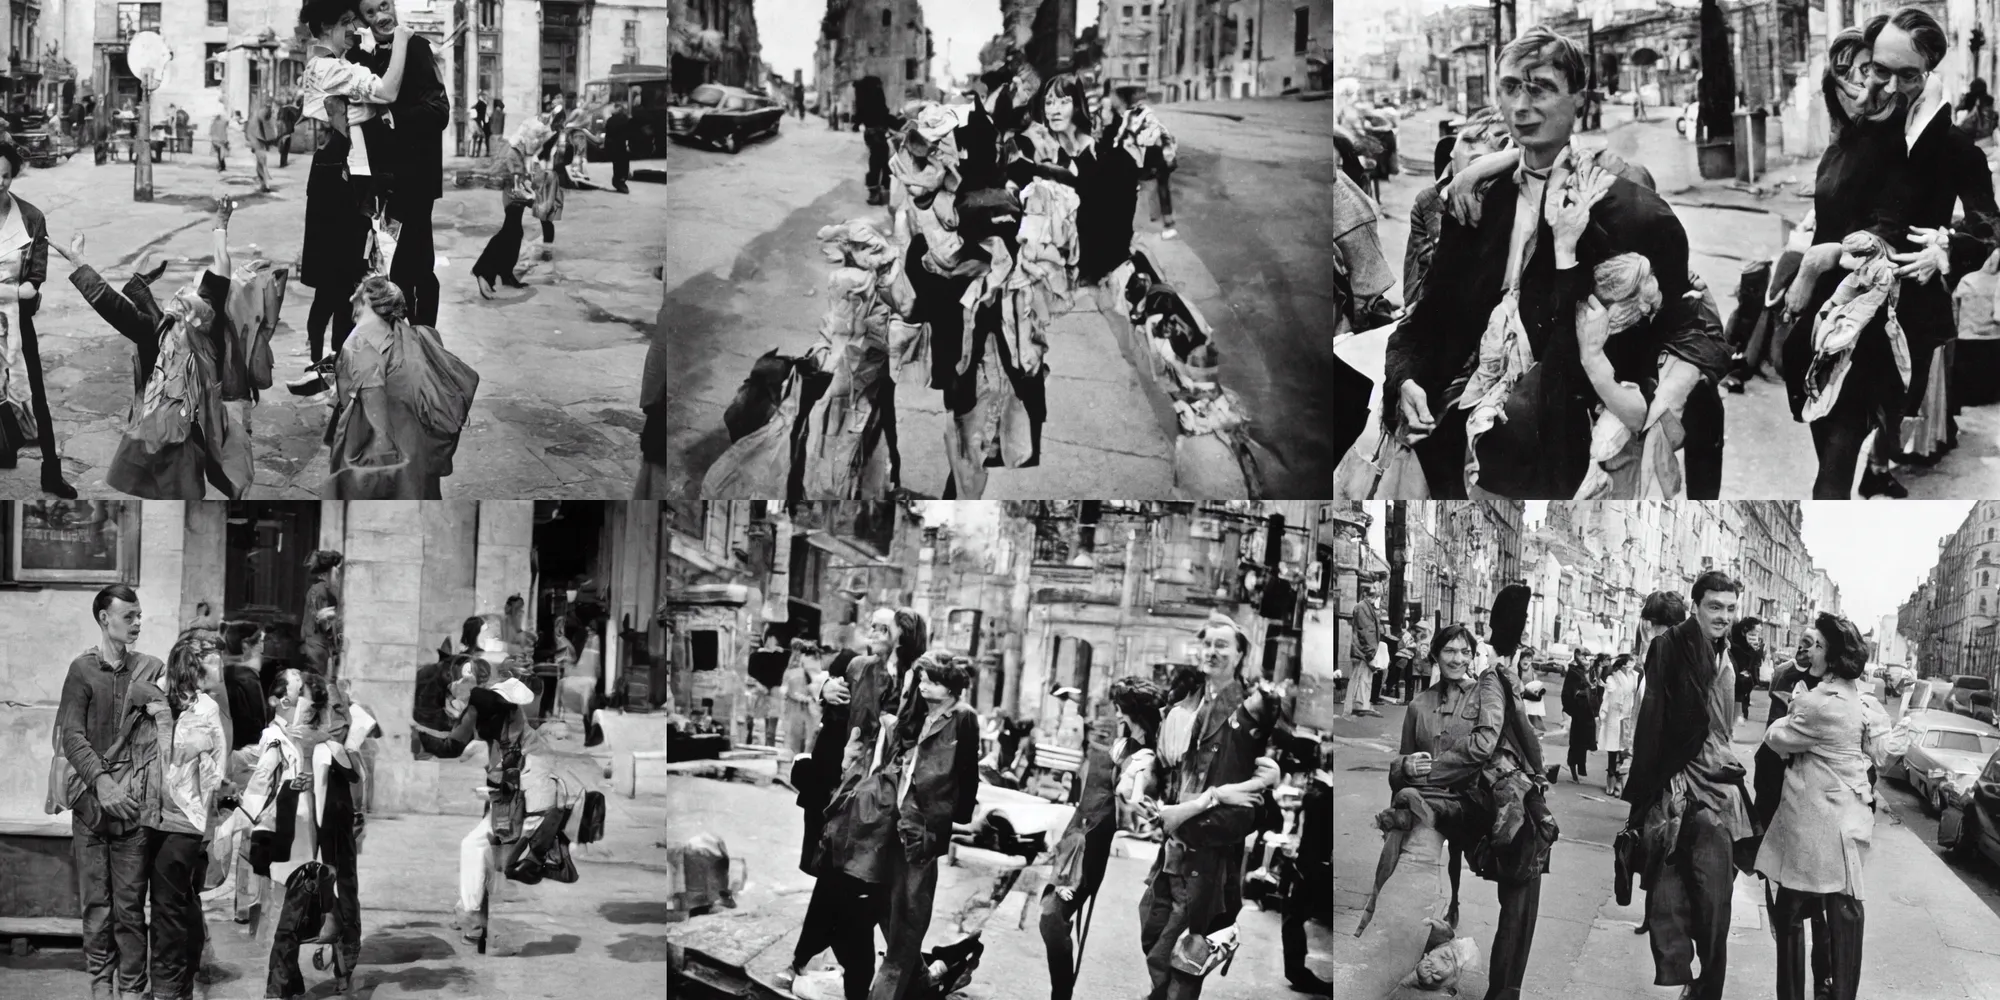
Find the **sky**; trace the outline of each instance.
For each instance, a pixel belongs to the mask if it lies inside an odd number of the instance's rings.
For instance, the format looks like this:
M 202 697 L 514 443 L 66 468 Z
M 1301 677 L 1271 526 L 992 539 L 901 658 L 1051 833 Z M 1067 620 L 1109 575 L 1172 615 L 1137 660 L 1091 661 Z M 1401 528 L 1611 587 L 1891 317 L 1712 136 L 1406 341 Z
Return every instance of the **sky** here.
M 1891 505 L 1856 501 L 1808 501 L 1803 504 L 1805 543 L 1817 567 L 1825 569 L 1841 590 L 1843 613 L 1864 632 L 1874 631 L 1883 615 L 1893 614 L 1937 562 L 1937 540 L 1955 530 L 1976 501 L 1972 499 L 1933 501 L 1899 501 Z
M 1001 28 L 1000 0 L 926 0 L 922 5 L 926 25 L 932 33 L 937 56 L 932 65 L 933 77 L 942 83 L 946 80 L 947 54 L 951 76 L 962 78 L 977 69 L 979 51 Z M 813 57 L 827 0 L 755 0 L 754 7 L 763 61 L 787 81 L 798 69 L 809 83 L 813 78 Z M 1098 12 L 1096 0 L 1078 0 L 1078 31 L 1096 22 Z

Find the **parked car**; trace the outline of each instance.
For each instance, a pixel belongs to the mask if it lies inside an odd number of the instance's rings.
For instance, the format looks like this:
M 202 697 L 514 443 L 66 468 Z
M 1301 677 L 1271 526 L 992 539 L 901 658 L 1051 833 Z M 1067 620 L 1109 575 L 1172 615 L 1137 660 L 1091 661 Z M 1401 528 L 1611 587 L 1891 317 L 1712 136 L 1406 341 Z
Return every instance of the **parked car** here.
M 1981 704 L 1975 700 L 1975 694 L 1986 693 L 1983 706 L 1990 720 L 1992 709 L 1992 697 L 1991 682 L 1980 675 L 1953 675 L 1951 687 L 1945 695 L 1944 710 L 1974 717 Z
M 705 83 L 690 93 L 685 103 L 669 107 L 667 113 L 667 129 L 669 137 L 679 143 L 710 146 L 733 154 L 739 151 L 746 141 L 777 132 L 784 116 L 784 108 L 769 98 L 740 88 Z
M 657 158 L 665 155 L 667 128 L 666 122 L 669 80 L 666 67 L 622 64 L 613 69 L 607 78 L 588 82 L 583 88 L 581 104 L 587 115 L 592 131 L 602 135 L 611 100 L 625 100 L 630 121 L 627 145 L 631 159 Z M 608 160 L 602 145 L 592 145 L 585 155 L 592 161 Z
M 977 789 L 975 810 L 971 835 L 954 838 L 978 847 L 1021 857 L 1031 863 L 1036 856 L 1052 848 L 1065 830 L 1074 811 L 1074 806 L 1054 803 L 1034 794 L 999 787 L 982 781 Z
M 1994 863 L 2000 863 L 2000 753 L 1995 753 L 1967 788 L 1949 794 L 1946 808 L 1941 814 L 1937 829 L 1937 843 L 1963 859 L 1981 854 Z
M 1908 726 L 1912 740 L 1905 755 L 1889 758 L 1879 772 L 1882 778 L 1897 778 L 1909 786 L 1930 809 L 1941 814 L 1955 795 L 1963 792 L 1990 758 L 2000 750 L 2000 728 L 1953 713 L 1934 711 L 1910 712 L 1899 725 Z
M 1683 136 L 1691 141 L 1698 140 L 1700 107 L 1698 102 L 1690 102 L 1683 106 L 1675 122 L 1676 130 Z

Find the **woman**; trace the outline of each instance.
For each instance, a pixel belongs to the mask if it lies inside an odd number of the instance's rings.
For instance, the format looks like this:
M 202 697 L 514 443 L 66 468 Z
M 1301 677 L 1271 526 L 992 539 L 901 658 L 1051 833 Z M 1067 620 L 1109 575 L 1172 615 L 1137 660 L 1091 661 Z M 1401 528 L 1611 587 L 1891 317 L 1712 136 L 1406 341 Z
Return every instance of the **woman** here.
M 1603 697 L 1597 727 L 1607 751 L 1606 795 L 1616 798 L 1622 792 L 1626 770 L 1626 762 L 1631 750 L 1638 708 L 1637 691 L 1639 681 L 1633 654 L 1620 654 L 1613 663 L 1611 672 L 1603 684 Z
M 533 211 L 540 222 L 541 240 L 535 259 L 546 262 L 552 260 L 555 237 L 554 223 L 561 219 L 566 196 L 558 177 L 559 169 L 556 163 L 563 136 L 559 130 L 562 118 L 547 115 L 528 119 L 516 134 L 513 141 L 515 161 L 509 166 L 513 176 L 525 179 L 534 196 Z
M 313 581 L 306 595 L 300 650 L 306 670 L 328 677 L 338 672 L 332 659 L 339 648 L 341 631 L 341 591 L 344 557 L 341 552 L 332 550 L 314 550 L 306 560 L 306 568 Z
M 1830 614 L 1820 614 L 1808 639 L 1811 668 L 1824 677 L 1816 688 L 1795 693 L 1790 712 L 1770 725 L 1763 744 L 1788 760 L 1782 797 L 1757 855 L 1756 870 L 1777 887 L 1771 913 L 1778 944 L 1777 995 L 1781 1000 L 1803 1000 L 1807 979 L 1803 923 L 1810 916 L 1824 914 L 1830 948 L 1828 1000 L 1855 1000 L 1862 966 L 1864 863 L 1874 824 L 1874 799 L 1869 770 L 1897 748 L 1885 711 L 1858 685 L 1868 658 L 1867 642 L 1851 622 Z
M 269 722 L 265 712 L 264 686 L 261 678 L 264 636 L 263 628 L 255 621 L 233 621 L 225 624 L 222 635 L 221 671 L 230 718 L 229 749 L 234 750 L 254 744 Z
M 131 690 L 131 704 L 144 705 L 157 727 L 160 791 L 158 821 L 149 823 L 147 853 L 152 902 L 150 975 L 154 996 L 190 997 L 206 938 L 200 895 L 209 858 L 204 845 L 212 838 L 219 812 L 215 807 L 217 793 L 224 785 L 227 744 L 217 703 L 202 690 L 205 673 L 220 670 L 220 650 L 211 639 L 184 634 L 168 654 L 163 691 L 146 682 Z
M 888 877 L 882 888 L 885 905 L 883 931 L 886 948 L 869 991 L 869 1000 L 895 1000 L 956 990 L 962 983 L 932 982 L 932 971 L 922 958 L 922 944 L 931 920 L 938 875 L 938 861 L 949 849 L 954 828 L 972 822 L 978 785 L 979 729 L 977 713 L 961 699 L 970 679 L 963 667 L 926 651 L 908 671 L 923 709 L 907 707 L 885 759 L 899 779 L 897 841 L 888 845 Z
M 38 289 L 28 278 L 37 251 L 41 251 L 29 227 L 40 224 L 40 213 L 31 208 L 25 211 L 11 194 L 11 184 L 27 164 L 18 147 L 0 144 L 0 158 L 6 162 L 6 177 L 0 180 L 0 250 L 0 468 L 15 468 L 19 448 L 38 442 L 43 430 L 37 418 L 34 403 L 41 381 L 38 352 L 22 325 L 23 305 L 34 302 Z
M 333 718 L 326 678 L 311 671 L 287 670 L 280 675 L 276 718 L 259 740 L 259 756 L 241 807 L 252 820 L 251 866 L 264 880 L 264 898 L 251 922 L 254 934 L 269 922 L 274 905 L 283 909 L 276 919 L 265 996 L 287 998 L 305 991 L 298 958 L 299 941 L 317 936 L 320 928 L 299 926 L 299 912 L 283 904 L 288 879 L 303 863 L 317 858 L 333 868 L 338 899 L 339 941 L 334 950 L 335 991 L 347 992 L 359 953 L 360 936 L 354 783 L 362 779 L 357 749 L 373 725 L 352 725 L 344 743 L 327 731 Z
M 240 411 L 224 406 L 224 367 L 230 352 L 221 315 L 230 294 L 231 259 L 228 248 L 228 227 L 234 206 L 232 198 L 217 198 L 211 262 L 197 283 L 184 286 L 162 304 L 153 295 L 149 281 L 160 273 L 134 275 L 120 295 L 84 259 L 86 240 L 80 231 L 60 253 L 75 267 L 70 279 L 95 311 L 136 347 L 135 394 L 105 481 L 112 488 L 141 498 L 199 500 L 211 482 L 229 498 L 245 496 L 253 475 L 248 431 Z
M 481 298 L 491 298 L 497 282 L 511 288 L 526 288 L 526 283 L 520 280 L 516 272 L 524 237 L 523 217 L 527 209 L 534 204 L 534 189 L 522 179 L 510 177 L 500 188 L 503 211 L 503 221 L 500 228 L 490 239 L 471 270 Z
M 1390 766 L 1390 786 L 1400 805 L 1409 800 L 1431 812 L 1433 823 L 1451 842 L 1455 855 L 1488 836 L 1503 806 L 1524 810 L 1536 823 L 1545 811 L 1540 792 L 1524 788 L 1516 777 L 1535 768 L 1536 754 L 1520 741 L 1517 728 L 1505 724 L 1507 694 L 1502 678 L 1494 672 L 1472 673 L 1477 641 L 1467 626 L 1453 623 L 1439 631 L 1431 653 L 1440 670 L 1440 680 L 1419 694 L 1406 711 L 1399 753 Z M 1515 870 L 1497 881 L 1501 911 L 1490 953 L 1489 997 L 1517 997 L 1532 947 L 1543 865 L 1529 864 L 1530 872 Z M 1574 674 L 1586 670 L 1580 659 L 1571 669 Z M 1507 803 L 1497 792 L 1511 788 L 1512 792 Z M 1497 732 L 1497 738 L 1482 738 L 1481 732 Z M 1456 902 L 1447 920 L 1455 923 Z
M 359 28 L 353 0 L 307 0 L 300 19 L 312 38 L 301 83 L 303 116 L 324 124 L 321 144 L 314 154 L 308 183 L 304 243 L 298 280 L 316 291 L 307 320 L 312 362 L 305 376 L 290 385 L 295 393 L 315 394 L 332 366 L 324 357 L 328 325 L 332 325 L 332 353 L 336 356 L 355 325 L 351 299 L 365 272 L 372 197 L 366 179 L 372 172 L 361 125 L 398 97 L 412 31 L 404 24 L 397 25 L 390 63 L 381 77 L 345 57 Z
M 1588 753 L 1597 750 L 1596 733 L 1596 713 L 1591 706 L 1592 692 L 1596 685 L 1596 670 L 1608 658 L 1601 653 L 1596 661 L 1588 663 L 1580 657 L 1573 661 L 1566 675 L 1562 698 L 1563 710 L 1571 719 L 1569 738 L 1568 764 L 1574 781 L 1580 782 L 1587 774 Z
M 340 499 L 441 499 L 441 480 L 452 472 L 452 460 L 479 381 L 478 374 L 444 348 L 435 330 L 407 322 L 403 292 L 386 275 L 370 274 L 355 292 L 356 322 L 353 348 L 339 355 L 336 382 L 338 397 L 329 433 L 329 473 L 321 495 Z
M 1088 901 L 1094 897 L 1105 873 L 1118 824 L 1120 802 L 1144 814 L 1151 808 L 1151 771 L 1165 693 L 1150 681 L 1124 676 L 1113 682 L 1106 696 L 1118 715 L 1117 733 L 1101 733 L 1088 747 L 1078 807 L 1052 853 L 1052 875 L 1042 894 L 1041 934 L 1046 949 L 1053 1000 L 1072 1000 L 1076 967 L 1072 946 L 1072 923 Z
M 1889 469 L 1901 445 L 1903 419 L 1920 413 L 1931 369 L 1956 328 L 1950 292 L 1958 276 L 1977 269 L 1992 251 L 1995 196 L 1983 152 L 1952 123 L 1940 80 L 1931 74 L 1949 46 L 1941 26 L 1922 10 L 1906 9 L 1870 20 L 1864 31 L 1844 30 L 1831 42 L 1824 91 L 1836 132 L 1820 163 L 1815 197 L 1816 243 L 1805 255 L 1786 304 L 1797 319 L 1783 362 L 1795 418 L 1810 424 L 1819 461 L 1814 498 L 1848 498 L 1863 441 L 1872 430 L 1881 432 L 1860 484 L 1861 495 L 1907 496 Z M 1850 275 L 1841 266 L 1843 242 L 1861 233 L 1894 268 L 1870 267 Z M 1825 309 L 1845 280 L 1881 298 L 1896 294 L 1893 307 L 1864 298 L 1855 310 Z M 1946 232 L 1959 201 L 1966 205 L 1964 231 Z
M 856 120 L 861 125 L 868 154 L 868 163 L 865 179 L 868 193 L 867 205 L 887 205 L 889 146 L 889 132 L 897 126 L 895 118 L 890 114 L 880 78 L 867 76 L 854 81 Z
M 1736 694 L 1742 720 L 1747 722 L 1750 717 L 1750 701 L 1759 678 L 1764 657 L 1763 640 L 1760 630 L 1762 624 L 1756 617 L 1744 617 L 1730 629 L 1727 651 L 1735 673 Z
M 801 487 L 808 499 L 885 504 L 901 482 L 895 420 L 895 384 L 891 375 L 891 328 L 914 310 L 914 290 L 901 270 L 901 250 L 866 222 L 856 221 L 819 229 L 823 257 L 837 265 L 828 278 L 827 307 L 815 346 L 806 355 L 811 368 L 830 374 L 830 382 L 807 416 Z

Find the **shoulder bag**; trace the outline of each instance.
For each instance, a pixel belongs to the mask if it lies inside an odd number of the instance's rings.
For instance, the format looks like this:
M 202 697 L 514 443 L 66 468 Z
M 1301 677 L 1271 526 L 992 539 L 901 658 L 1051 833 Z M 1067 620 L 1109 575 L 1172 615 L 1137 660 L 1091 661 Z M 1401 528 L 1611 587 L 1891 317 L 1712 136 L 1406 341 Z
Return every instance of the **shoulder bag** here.
M 867 769 L 837 791 L 827 808 L 817 866 L 822 872 L 837 870 L 863 882 L 878 884 L 888 881 L 892 849 L 901 845 L 896 833 L 896 768 L 883 769 L 883 759 L 889 734 L 888 727 L 880 728 L 872 759 Z
M 129 745 L 134 729 L 141 717 L 131 716 L 130 685 L 121 701 L 119 734 L 111 749 L 103 757 L 101 776 L 111 778 L 124 792 L 128 800 L 136 805 L 144 801 L 149 789 L 150 760 L 134 759 Z M 87 828 L 100 834 L 118 833 L 137 825 L 139 819 L 123 820 L 104 812 L 94 786 L 86 783 L 71 769 L 67 779 L 67 797 L 78 819 Z

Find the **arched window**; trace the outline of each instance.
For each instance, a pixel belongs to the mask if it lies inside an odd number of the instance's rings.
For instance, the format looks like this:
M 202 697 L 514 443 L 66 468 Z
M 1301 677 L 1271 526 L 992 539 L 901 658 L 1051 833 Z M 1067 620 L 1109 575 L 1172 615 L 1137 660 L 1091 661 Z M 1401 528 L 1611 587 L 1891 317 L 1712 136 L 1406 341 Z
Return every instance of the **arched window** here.
M 1979 600 L 1978 605 L 1979 614 L 1987 614 L 1988 604 L 1986 598 L 1982 596 Z

